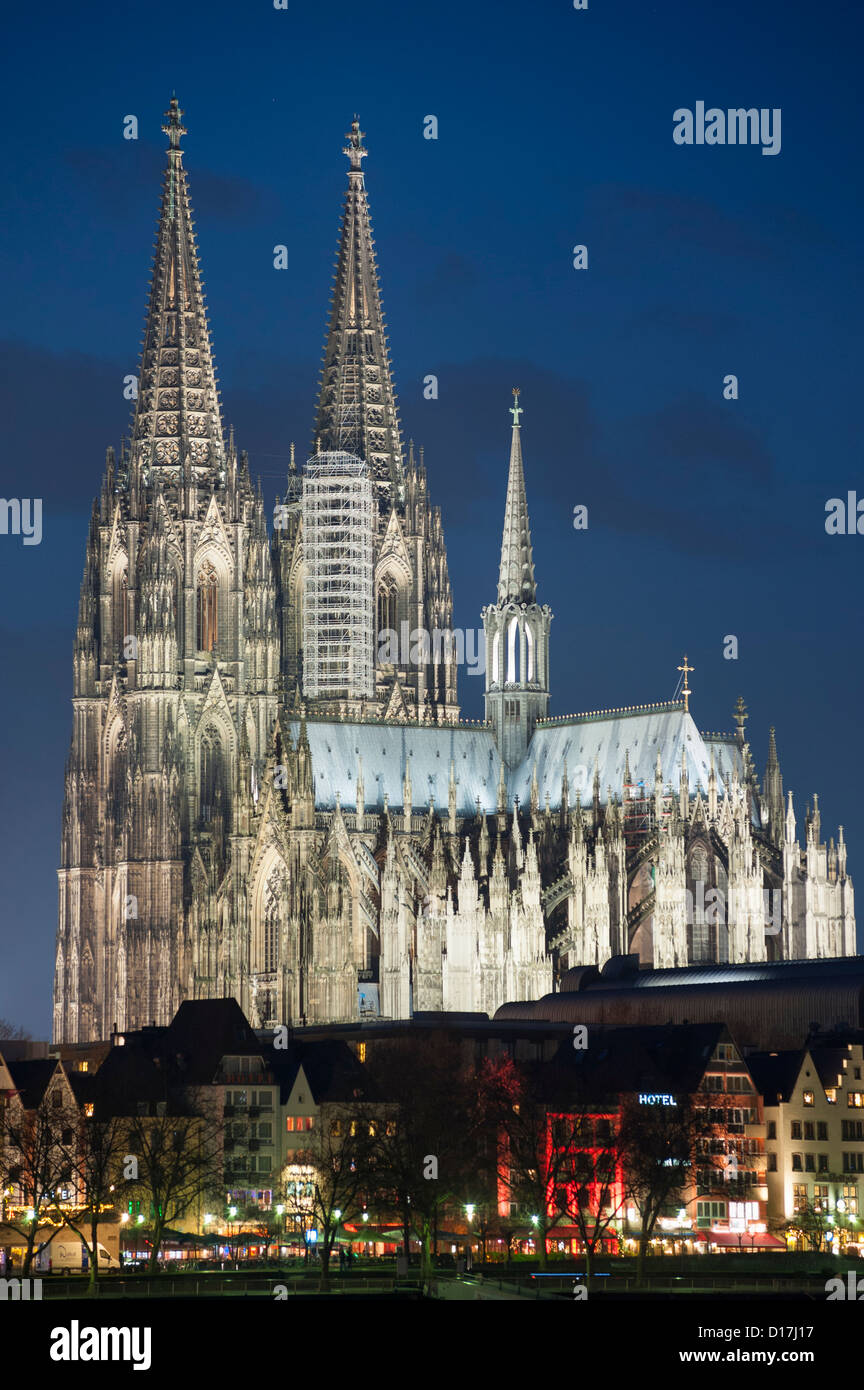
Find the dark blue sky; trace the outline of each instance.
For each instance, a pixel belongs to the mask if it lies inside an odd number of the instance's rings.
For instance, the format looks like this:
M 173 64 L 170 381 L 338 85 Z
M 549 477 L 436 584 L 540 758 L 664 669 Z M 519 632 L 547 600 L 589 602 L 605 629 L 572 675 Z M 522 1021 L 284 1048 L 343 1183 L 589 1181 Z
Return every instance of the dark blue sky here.
M 307 453 L 347 161 L 340 152 L 355 109 L 367 134 L 366 173 L 405 436 L 424 444 L 433 500 L 442 505 L 458 626 L 478 626 L 480 606 L 494 598 L 505 487 L 511 386 L 522 387 L 524 448 L 540 599 L 552 606 L 553 713 L 668 699 L 684 650 L 694 665 L 692 710 L 700 729 L 729 729 L 735 697 L 745 695 L 760 772 L 771 722 L 801 825 L 807 797 L 819 790 L 825 837 L 845 823 L 853 876 L 864 862 L 864 819 L 857 787 L 863 675 L 859 614 L 863 538 L 825 535 L 825 500 L 862 489 L 859 380 L 862 366 L 860 7 L 854 3 L 736 0 L 719 7 L 685 0 L 520 4 L 390 4 L 210 4 L 43 5 L 6 21 L 11 62 L 0 98 L 5 136 L 2 242 L 3 496 L 43 498 L 43 544 L 0 535 L 3 661 L 0 844 L 3 860 L 0 1011 L 42 1037 L 49 1033 L 63 765 L 71 729 L 71 652 L 88 514 L 108 443 L 118 443 L 130 417 L 122 377 L 136 371 L 163 160 L 162 112 L 175 88 L 189 129 L 184 143 L 225 414 L 271 497 L 282 483 L 291 439 Z M 782 108 L 782 151 L 674 144 L 673 110 L 706 106 Z M 463 677 L 460 692 L 466 716 L 481 716 L 482 679 Z M 739 375 L 740 400 L 722 400 L 725 374 Z M 574 504 L 589 506 L 589 530 L 572 530 Z M 574 244 L 588 244 L 589 270 L 572 269 Z M 739 661 L 723 660 L 724 635 L 739 637 Z M 439 376 L 439 400 L 423 400 L 422 378 Z M 288 245 L 289 270 L 273 270 L 275 244 Z M 140 139 L 123 140 L 123 117 L 137 115 Z M 425 115 L 438 116 L 439 140 L 423 140 Z

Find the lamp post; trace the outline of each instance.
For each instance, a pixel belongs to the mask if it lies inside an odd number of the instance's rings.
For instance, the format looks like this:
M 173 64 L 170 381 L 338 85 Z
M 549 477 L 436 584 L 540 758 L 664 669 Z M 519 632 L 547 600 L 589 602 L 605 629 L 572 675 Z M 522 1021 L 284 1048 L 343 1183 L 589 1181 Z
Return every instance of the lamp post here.
M 472 1267 L 472 1235 L 471 1224 L 475 1215 L 476 1207 L 474 1203 L 467 1203 L 465 1206 L 465 1212 L 468 1229 L 466 1241 L 466 1272 L 470 1271 Z

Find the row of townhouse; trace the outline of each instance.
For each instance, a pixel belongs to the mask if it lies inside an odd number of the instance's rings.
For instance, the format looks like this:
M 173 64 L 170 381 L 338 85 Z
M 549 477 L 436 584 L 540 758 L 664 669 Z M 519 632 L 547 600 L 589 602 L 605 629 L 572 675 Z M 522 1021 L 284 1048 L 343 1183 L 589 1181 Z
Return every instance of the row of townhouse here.
M 532 1076 L 537 1095 L 548 1092 L 550 1114 L 556 1113 L 555 1086 L 579 1076 L 596 1098 L 594 1137 L 585 1148 L 602 1151 L 604 1124 L 613 1135 L 625 1105 L 673 1107 L 690 1096 L 701 1119 L 698 1146 L 685 1181 L 662 1215 L 657 1235 L 671 1247 L 699 1249 L 779 1248 L 792 1240 L 855 1248 L 864 1176 L 864 1035 L 851 1033 L 816 1038 L 797 1052 L 743 1054 L 723 1024 L 688 1024 L 640 1028 L 589 1027 L 585 1048 L 573 1047 L 572 1026 L 431 1015 L 410 1021 L 256 1034 L 233 999 L 186 1001 L 168 1026 L 115 1034 L 106 1044 L 60 1045 L 53 1057 L 0 1059 L 0 1111 L 32 1111 L 44 1101 L 87 1117 L 180 1115 L 191 1103 L 204 1111 L 220 1134 L 224 1210 L 203 1198 L 181 1224 L 188 1230 L 204 1231 L 207 1214 L 219 1229 L 229 1211 L 241 1222 L 257 1213 L 282 1211 L 286 1232 L 310 1210 L 316 1141 L 324 1128 L 334 1133 L 346 1108 L 367 1105 L 373 1123 L 393 1124 L 392 1111 L 370 1088 L 367 1065 L 379 1049 L 406 1037 L 432 1048 L 441 1037 L 457 1041 L 472 1064 L 504 1055 Z M 494 1196 L 498 1219 L 513 1228 L 527 1225 L 532 1215 L 501 1184 Z M 624 1201 L 614 1230 L 625 1240 L 634 1237 L 638 1213 Z M 573 1226 L 559 1219 L 548 1238 L 575 1250 Z M 10 1188 L 3 1195 L 10 1207 L 26 1199 Z

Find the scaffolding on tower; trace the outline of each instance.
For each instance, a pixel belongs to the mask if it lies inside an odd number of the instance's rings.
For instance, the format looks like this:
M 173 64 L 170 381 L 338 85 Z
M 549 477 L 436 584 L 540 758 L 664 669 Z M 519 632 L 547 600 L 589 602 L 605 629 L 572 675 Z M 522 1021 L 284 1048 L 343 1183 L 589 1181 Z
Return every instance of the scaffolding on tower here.
M 303 691 L 308 700 L 368 700 L 374 695 L 374 675 L 373 494 L 366 463 L 352 454 L 338 451 L 317 454 L 308 460 L 303 477 L 302 517 L 305 576 L 303 620 Z

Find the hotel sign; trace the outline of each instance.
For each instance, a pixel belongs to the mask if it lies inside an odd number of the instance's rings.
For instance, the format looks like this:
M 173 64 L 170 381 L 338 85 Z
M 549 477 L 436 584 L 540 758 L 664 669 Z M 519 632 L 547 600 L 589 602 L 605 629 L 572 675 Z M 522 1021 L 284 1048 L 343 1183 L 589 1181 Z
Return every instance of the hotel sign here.
M 650 1093 L 640 1093 L 638 1097 L 638 1101 L 639 1105 L 672 1107 L 677 1106 L 677 1102 L 673 1096 L 668 1094 Z

